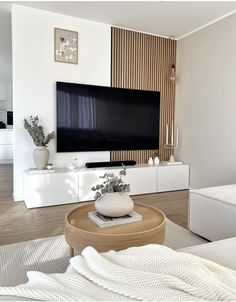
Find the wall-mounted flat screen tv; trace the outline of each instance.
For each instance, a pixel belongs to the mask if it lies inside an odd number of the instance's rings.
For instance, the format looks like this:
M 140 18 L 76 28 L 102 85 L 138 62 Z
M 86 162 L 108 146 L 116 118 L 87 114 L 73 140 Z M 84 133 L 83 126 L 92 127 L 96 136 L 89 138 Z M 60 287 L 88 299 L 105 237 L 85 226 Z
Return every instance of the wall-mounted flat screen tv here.
M 56 83 L 57 101 L 57 152 L 93 151 L 130 150 L 159 149 L 159 128 L 160 106 L 160 92 L 117 88 L 89 85 L 58 82 Z

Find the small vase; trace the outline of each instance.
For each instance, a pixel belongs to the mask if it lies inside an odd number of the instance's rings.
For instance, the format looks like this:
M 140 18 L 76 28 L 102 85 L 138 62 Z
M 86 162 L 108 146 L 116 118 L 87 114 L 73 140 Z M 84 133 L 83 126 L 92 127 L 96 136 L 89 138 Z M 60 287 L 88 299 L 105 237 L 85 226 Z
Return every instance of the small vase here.
M 156 156 L 154 159 L 154 163 L 155 165 L 159 165 L 160 161 L 158 157 Z
M 95 201 L 95 207 L 97 211 L 101 214 L 105 216 L 112 217 L 120 217 L 129 214 L 133 209 L 134 205 L 133 201 L 127 193 L 119 192 L 116 192 L 112 193 L 105 193 L 102 197 Z
M 49 159 L 49 150 L 45 147 L 37 147 L 33 152 L 33 157 L 36 167 L 36 168 L 40 170 L 45 169 Z
M 153 158 L 151 156 L 148 161 L 148 165 L 153 165 L 154 163 Z

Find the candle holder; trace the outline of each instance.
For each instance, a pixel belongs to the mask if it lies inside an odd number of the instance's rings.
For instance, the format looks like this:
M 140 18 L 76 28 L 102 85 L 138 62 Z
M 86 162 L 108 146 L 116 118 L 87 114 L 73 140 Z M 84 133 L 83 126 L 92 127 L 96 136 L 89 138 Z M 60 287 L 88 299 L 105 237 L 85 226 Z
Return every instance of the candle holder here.
M 174 151 L 174 150 L 178 149 L 178 147 L 170 144 L 166 145 L 166 143 L 163 147 L 167 149 L 171 149 L 171 154 L 169 160 L 169 162 L 175 162 Z
M 171 154 L 169 160 L 169 162 L 175 162 L 174 154 L 174 150 L 178 149 L 179 133 L 178 128 L 176 129 L 176 133 L 174 133 L 174 129 L 173 120 L 171 124 L 170 139 L 169 138 L 169 126 L 170 125 L 166 124 L 166 142 L 163 147 L 167 149 L 171 149 Z M 170 144 L 169 142 L 170 140 Z

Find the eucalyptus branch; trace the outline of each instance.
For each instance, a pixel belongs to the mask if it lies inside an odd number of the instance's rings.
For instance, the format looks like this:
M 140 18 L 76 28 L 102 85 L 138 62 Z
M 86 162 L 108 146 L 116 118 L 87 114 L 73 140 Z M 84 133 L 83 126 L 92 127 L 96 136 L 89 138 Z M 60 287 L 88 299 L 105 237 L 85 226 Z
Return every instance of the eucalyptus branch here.
M 123 168 L 119 173 L 119 177 L 114 175 L 114 173 L 110 173 L 106 172 L 103 176 L 99 176 L 99 178 L 104 179 L 105 179 L 102 184 L 98 184 L 90 189 L 95 192 L 96 192 L 94 197 L 95 199 L 96 200 L 102 197 L 105 193 L 122 192 L 129 192 L 130 190 L 130 185 L 123 182 L 123 178 L 126 174 L 126 167 L 123 165 L 122 164 Z
M 24 127 L 28 132 L 32 139 L 35 145 L 38 146 L 43 147 L 43 146 L 47 147 L 50 141 L 54 139 L 55 138 L 55 134 L 54 131 L 50 133 L 47 135 L 45 135 L 43 126 L 39 125 L 39 117 L 37 116 L 29 116 L 31 117 L 27 120 L 25 117 L 24 122 Z

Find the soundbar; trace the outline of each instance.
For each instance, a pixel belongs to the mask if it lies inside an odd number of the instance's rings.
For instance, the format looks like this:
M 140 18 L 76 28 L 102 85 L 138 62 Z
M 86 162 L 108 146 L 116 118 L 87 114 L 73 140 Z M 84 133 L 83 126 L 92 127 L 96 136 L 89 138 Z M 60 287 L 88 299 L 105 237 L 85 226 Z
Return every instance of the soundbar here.
M 132 160 L 125 160 L 123 161 L 119 161 L 103 162 L 94 162 L 86 163 L 86 167 L 89 168 L 108 167 L 121 166 L 122 166 L 122 164 L 126 166 L 132 166 L 136 164 L 136 161 Z

